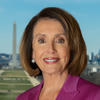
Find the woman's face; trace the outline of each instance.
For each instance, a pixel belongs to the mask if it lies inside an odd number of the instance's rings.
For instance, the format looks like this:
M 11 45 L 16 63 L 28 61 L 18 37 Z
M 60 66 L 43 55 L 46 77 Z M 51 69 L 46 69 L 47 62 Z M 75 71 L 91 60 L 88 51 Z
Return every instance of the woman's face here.
M 67 39 L 65 35 L 67 33 L 65 33 L 63 28 L 60 22 L 54 19 L 42 19 L 38 21 L 34 28 L 33 33 L 33 43 L 32 41 L 33 54 L 32 56 L 43 73 L 54 74 L 52 73 L 57 73 L 61 72 L 60 73 L 64 71 L 67 67 L 66 67 L 69 62 L 70 56 L 70 50 Z

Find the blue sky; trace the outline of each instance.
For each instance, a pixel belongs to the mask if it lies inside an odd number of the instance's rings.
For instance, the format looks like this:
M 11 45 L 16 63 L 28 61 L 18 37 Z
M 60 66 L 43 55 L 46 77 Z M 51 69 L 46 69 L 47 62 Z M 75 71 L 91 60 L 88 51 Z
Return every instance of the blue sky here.
M 100 48 L 100 0 L 0 0 L 0 53 L 6 53 L 11 54 L 12 52 L 12 43 L 13 25 L 14 21 L 16 21 L 17 25 L 17 51 L 18 53 L 18 48 L 20 43 L 21 37 L 24 31 L 25 26 L 27 25 L 30 19 L 42 9 L 46 7 L 51 7 L 51 6 L 55 7 L 59 7 L 66 10 L 72 14 L 76 19 L 79 23 L 80 27 L 82 31 L 83 36 L 87 46 L 87 51 L 89 55 L 92 51 L 93 52 L 96 54 Z

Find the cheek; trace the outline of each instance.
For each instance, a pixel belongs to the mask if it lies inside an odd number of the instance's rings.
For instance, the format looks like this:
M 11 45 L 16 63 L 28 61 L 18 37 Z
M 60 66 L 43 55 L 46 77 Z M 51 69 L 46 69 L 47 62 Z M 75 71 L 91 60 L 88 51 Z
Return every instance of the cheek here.
M 39 46 L 34 46 L 33 55 L 33 56 L 35 60 L 39 60 L 41 57 L 44 51 L 43 48 L 42 48 Z
M 59 53 L 61 57 L 65 59 L 65 58 L 69 59 L 70 57 L 70 51 L 69 47 L 63 47 L 59 49 Z

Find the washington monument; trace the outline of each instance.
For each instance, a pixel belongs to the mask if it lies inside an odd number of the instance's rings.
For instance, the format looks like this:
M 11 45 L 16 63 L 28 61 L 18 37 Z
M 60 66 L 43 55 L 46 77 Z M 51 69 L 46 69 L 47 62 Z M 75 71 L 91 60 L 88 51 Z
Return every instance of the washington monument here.
M 14 22 L 13 25 L 13 42 L 12 55 L 12 66 L 15 67 L 17 63 L 16 60 L 16 22 Z

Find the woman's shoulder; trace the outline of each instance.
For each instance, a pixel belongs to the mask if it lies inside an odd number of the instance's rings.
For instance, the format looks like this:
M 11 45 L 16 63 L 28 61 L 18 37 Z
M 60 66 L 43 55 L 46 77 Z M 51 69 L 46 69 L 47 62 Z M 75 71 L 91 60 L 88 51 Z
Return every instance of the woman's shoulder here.
M 80 77 L 79 82 L 79 86 L 78 84 L 79 88 L 89 88 L 91 89 L 92 88 L 98 90 L 96 89 L 100 89 L 100 85 L 95 84 L 87 80 Z M 91 88 L 90 88 L 90 87 L 91 87 Z
M 29 96 L 33 95 L 34 96 L 37 92 L 40 86 L 40 84 L 36 86 L 29 89 L 22 93 L 17 96 L 16 100 L 28 100 Z
M 91 96 L 92 99 L 91 100 L 100 100 L 100 85 L 95 84 L 91 82 L 89 82 L 89 81 L 82 78 L 80 78 L 78 84 L 78 88 L 80 92 L 88 95 L 90 99 Z M 95 99 L 93 99 L 93 98 L 94 98 Z

